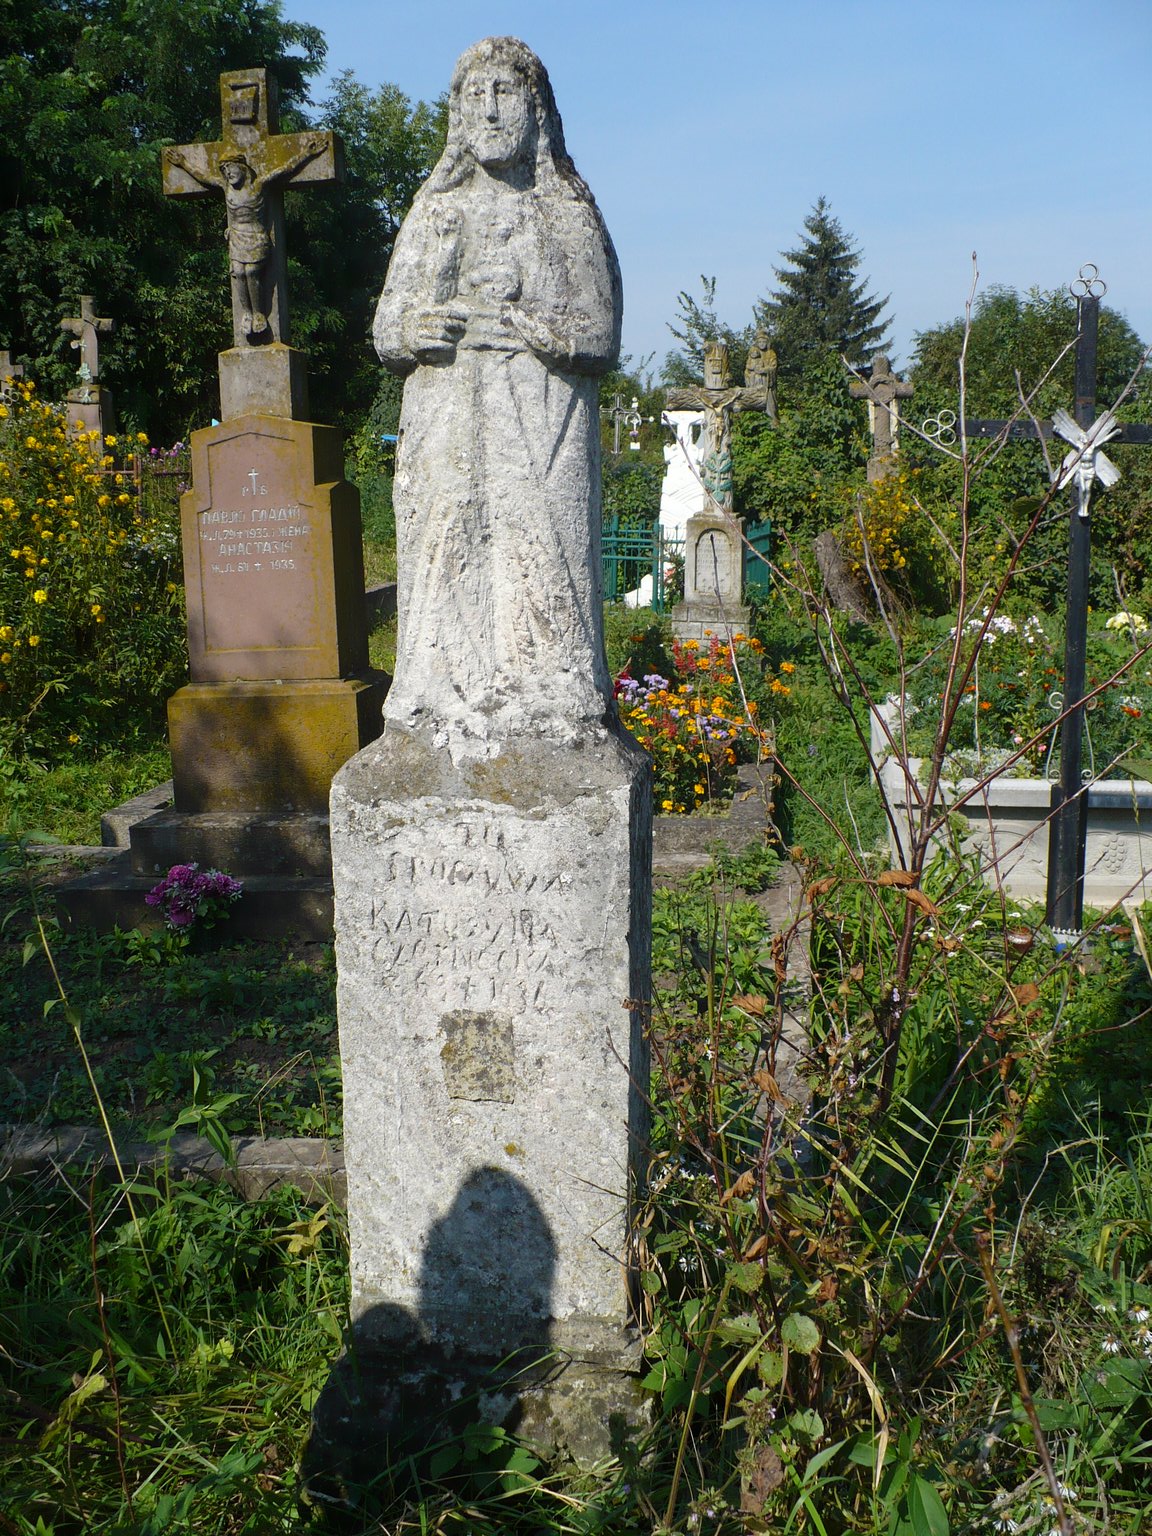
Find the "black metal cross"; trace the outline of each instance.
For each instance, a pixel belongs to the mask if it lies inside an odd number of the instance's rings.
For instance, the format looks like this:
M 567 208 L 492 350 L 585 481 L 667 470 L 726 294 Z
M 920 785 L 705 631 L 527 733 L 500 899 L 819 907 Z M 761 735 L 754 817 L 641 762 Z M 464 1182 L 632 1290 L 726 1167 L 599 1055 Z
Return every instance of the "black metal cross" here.
M 964 428 L 967 438 L 1046 439 L 1060 437 L 1072 444 L 1056 483 L 1070 486 L 1068 580 L 1065 656 L 1064 715 L 1060 732 L 1060 775 L 1052 790 L 1047 881 L 1046 922 L 1060 938 L 1072 939 L 1082 930 L 1088 795 L 1082 776 L 1082 759 L 1090 554 L 1089 498 L 1094 478 L 1113 484 L 1118 472 L 1100 451 L 1105 442 L 1152 446 L 1152 426 L 1116 423 L 1109 412 L 1096 421 L 1098 307 L 1105 288 L 1094 265 L 1085 265 L 1071 291 L 1077 300 L 1074 419 L 1059 411 L 1052 423 L 965 419 Z

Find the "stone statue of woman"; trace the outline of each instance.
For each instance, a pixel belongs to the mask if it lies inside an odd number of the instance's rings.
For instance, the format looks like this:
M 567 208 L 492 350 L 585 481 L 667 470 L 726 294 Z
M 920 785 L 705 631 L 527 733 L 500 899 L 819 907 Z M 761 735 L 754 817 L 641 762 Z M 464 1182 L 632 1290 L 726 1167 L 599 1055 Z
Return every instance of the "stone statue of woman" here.
M 622 304 L 618 262 L 596 204 L 565 150 L 561 121 L 543 64 L 521 41 L 500 36 L 484 40 L 463 53 L 452 76 L 446 149 L 399 232 L 375 319 L 374 340 L 383 364 L 406 378 L 394 486 L 399 566 L 397 667 L 385 709 L 386 721 L 408 728 L 428 726 L 448 741 L 494 743 L 521 732 L 571 739 L 605 718 L 612 697 L 602 644 L 598 379 L 618 357 Z

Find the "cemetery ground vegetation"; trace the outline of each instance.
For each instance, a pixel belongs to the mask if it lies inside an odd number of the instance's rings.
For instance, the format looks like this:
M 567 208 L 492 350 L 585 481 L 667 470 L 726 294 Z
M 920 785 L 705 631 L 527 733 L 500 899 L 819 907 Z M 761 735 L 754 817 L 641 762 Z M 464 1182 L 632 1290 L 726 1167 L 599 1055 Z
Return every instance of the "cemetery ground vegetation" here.
M 502 1431 L 478 1427 L 417 1466 L 389 1467 L 350 1530 L 403 1532 L 854 1531 L 881 1534 L 1060 1528 L 1038 1452 L 1042 1440 L 1076 1531 L 1141 1533 L 1149 1513 L 1147 1466 L 1152 1373 L 1147 1354 L 1152 1287 L 1152 1134 L 1142 1090 L 1152 1063 L 1152 986 L 1144 959 L 1150 914 L 1099 927 L 1090 965 L 1060 966 L 1042 946 L 1010 947 L 1037 919 L 942 857 L 912 886 L 874 859 L 830 877 L 825 861 L 801 864 L 804 900 L 790 926 L 765 920 L 765 863 L 753 850 L 657 894 L 654 922 L 654 1164 L 641 1227 L 641 1289 L 654 1429 L 614 1464 L 582 1477 L 546 1467 Z M 297 1472 L 312 1403 L 339 1348 L 346 1314 L 346 1239 L 339 1211 L 285 1190 L 248 1204 L 225 1186 L 181 1182 L 158 1172 L 8 1176 L 0 1184 L 8 1240 L 0 1270 L 4 1436 L 1 1514 L 23 1536 L 83 1529 L 149 1533 L 330 1530 L 327 1515 L 300 1499 Z M 156 1135 L 197 1128 L 228 1151 L 233 1105 L 211 1074 L 231 1018 L 265 1013 L 291 1035 L 285 991 L 269 1000 L 272 974 L 242 973 L 244 946 L 128 962 L 128 941 L 90 940 L 86 957 L 48 930 L 66 998 L 40 1025 L 85 1039 L 101 1104 L 120 1130 L 130 1093 L 155 1094 Z M 132 1050 L 139 1024 L 101 1073 L 105 1021 L 129 975 L 184 976 L 182 1033 L 217 1026 L 200 1060 Z M 938 909 L 916 943 L 896 1072 L 885 1093 L 878 1006 L 895 971 L 908 889 Z M 812 955 L 812 1047 L 796 1053 L 785 1014 L 806 1004 L 786 963 L 795 943 Z M 151 1034 L 180 994 L 141 985 Z M 93 1119 L 90 1079 L 68 1109 Z M 33 943 L 27 975 L 44 978 L 45 951 Z M 7 929 L 35 928 L 25 903 Z M 279 1125 L 316 1131 L 290 1111 Z
M 0 944 L 0 1124 L 83 1125 L 94 1120 L 93 1089 L 99 1092 L 104 1112 L 119 1135 L 136 1140 L 163 1137 L 183 1115 L 182 1128 L 218 1127 L 224 1134 L 338 1136 L 341 1126 L 332 947 L 306 943 L 289 946 L 232 939 L 226 903 L 210 933 L 195 923 L 191 935 L 164 926 L 159 908 L 154 928 L 101 935 L 82 929 L 61 931 L 52 919 L 51 886 L 68 874 L 18 842 L 11 842 L 3 882 L 6 919 Z M 84 1020 L 84 1055 L 77 1053 L 72 1015 Z M 67 1009 L 58 1006 L 61 986 L 68 997 Z
M 760 688 L 754 722 L 779 761 L 778 849 L 721 861 L 655 899 L 653 1170 L 640 1222 L 639 1287 L 653 1428 L 611 1464 L 582 1476 L 543 1466 L 508 1434 L 479 1426 L 420 1465 L 387 1467 L 353 1529 L 399 1532 L 777 1533 L 946 1536 L 989 1531 L 1141 1536 L 1152 1519 L 1152 1129 L 1145 1098 L 1152 1061 L 1152 912 L 1089 913 L 1086 943 L 1071 957 L 1053 951 L 1040 912 L 1009 899 L 956 843 L 935 792 L 970 713 L 1017 735 L 1031 708 L 1037 725 L 1013 751 L 1043 753 L 1057 715 L 1014 675 L 1059 654 L 1063 499 L 1049 493 L 1039 446 L 981 444 L 954 458 L 905 431 L 897 483 L 864 486 L 862 408 L 836 389 L 827 355 L 810 363 L 811 396 L 782 397 L 780 433 L 737 436 L 737 450 L 774 467 L 775 589 L 733 665 Z M 329 1517 L 301 1500 L 297 1472 L 311 1405 L 339 1348 L 348 1304 L 341 1214 L 283 1191 L 248 1205 L 225 1187 L 176 1182 L 154 1173 L 6 1176 L 0 1183 L 7 1237 L 0 1263 L 0 1517 L 16 1533 L 322 1531 Z M 13 846 L 0 965 L 7 1068 L 3 1118 L 106 1121 L 118 1138 L 196 1128 L 225 1150 L 244 1129 L 328 1134 L 339 1125 L 329 957 L 228 943 L 226 919 L 203 952 L 148 933 L 102 939 L 55 932 Z M 1096 505 L 1099 672 L 1108 695 L 1143 700 L 1145 578 L 1105 529 L 1123 486 L 1131 529 L 1140 527 L 1137 467 Z M 895 855 L 867 746 L 872 705 L 920 690 L 933 706 L 894 725 L 889 750 L 923 746 L 923 799 Z M 625 610 L 609 623 L 612 671 L 670 678 L 663 628 Z M 867 598 L 868 619 L 835 611 L 811 546 L 830 527 Z M 788 855 L 800 894 L 785 920 L 768 920 L 765 886 Z

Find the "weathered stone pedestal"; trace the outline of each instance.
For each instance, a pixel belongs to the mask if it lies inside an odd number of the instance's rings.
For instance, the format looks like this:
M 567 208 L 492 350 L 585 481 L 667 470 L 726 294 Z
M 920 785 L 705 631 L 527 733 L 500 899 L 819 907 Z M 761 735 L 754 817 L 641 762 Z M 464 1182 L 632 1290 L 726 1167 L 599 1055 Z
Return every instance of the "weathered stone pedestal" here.
M 132 826 L 129 854 L 78 880 L 61 898 L 74 920 L 101 927 L 132 926 L 151 916 L 142 898 L 175 862 L 218 867 L 245 882 L 246 895 L 230 916 L 230 931 L 261 936 L 292 931 L 316 939 L 331 935 L 331 900 L 327 821 L 328 790 L 337 768 L 380 732 L 388 678 L 368 668 L 359 502 L 355 488 L 344 481 L 341 434 L 336 429 L 281 417 L 249 415 L 192 435 L 193 488 L 181 501 L 191 683 L 172 696 L 168 710 L 175 804 Z
M 182 519 L 191 683 L 169 701 L 169 718 L 176 811 L 192 814 L 240 810 L 324 813 L 335 769 L 379 733 L 387 678 L 368 669 L 360 520 L 357 492 L 343 480 L 341 435 L 335 428 L 252 414 L 192 436 L 194 488 L 183 498 Z
M 78 432 L 96 431 L 103 437 L 114 429 L 116 420 L 111 392 L 98 384 L 88 384 L 75 387 L 68 392 L 65 403 L 65 412 L 70 426 Z
M 389 1444 L 433 1443 L 443 1416 L 503 1421 L 543 1449 L 586 1461 L 608 1452 L 613 1434 L 639 1418 L 633 1321 L 630 1215 L 645 1165 L 648 1059 L 645 1031 L 650 939 L 651 780 L 647 759 L 620 733 L 572 746 L 535 739 L 504 743 L 495 757 L 456 765 L 431 734 L 390 727 L 384 737 L 349 762 L 334 780 L 331 811 L 346 1158 L 357 1175 L 349 1180 L 353 1337 L 350 1354 L 327 1388 L 312 1456 L 322 1464 L 324 1443 L 351 1479 Z
M 672 611 L 672 629 L 678 639 L 703 639 L 707 633 L 725 638 L 734 633 L 748 631 L 751 611 L 742 604 L 743 553 L 742 538 L 743 520 L 719 510 L 710 509 L 692 516 L 687 523 L 685 546 L 685 598 Z

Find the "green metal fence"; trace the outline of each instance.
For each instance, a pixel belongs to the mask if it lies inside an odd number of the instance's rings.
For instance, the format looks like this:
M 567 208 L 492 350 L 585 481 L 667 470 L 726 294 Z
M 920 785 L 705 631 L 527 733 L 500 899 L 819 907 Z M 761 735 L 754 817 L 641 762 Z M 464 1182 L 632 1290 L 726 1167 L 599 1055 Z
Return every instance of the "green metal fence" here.
M 770 519 L 745 526 L 745 536 L 747 543 L 744 549 L 744 585 L 746 593 L 753 596 L 766 596 L 772 588 L 771 569 L 767 562 L 771 555 L 772 529 Z
M 615 516 L 604 521 L 602 535 L 602 557 L 605 601 L 621 601 L 631 592 L 645 591 L 650 577 L 651 592 L 650 607 L 661 612 L 674 601 L 675 569 L 682 563 L 684 542 L 667 537 L 659 525 L 640 525 Z

